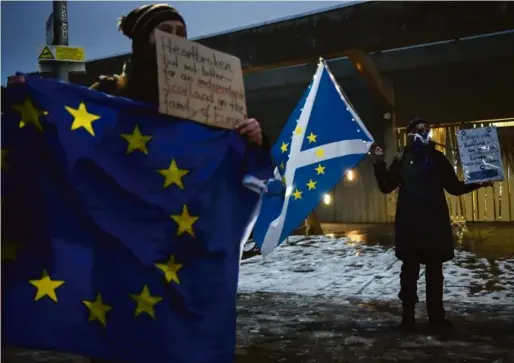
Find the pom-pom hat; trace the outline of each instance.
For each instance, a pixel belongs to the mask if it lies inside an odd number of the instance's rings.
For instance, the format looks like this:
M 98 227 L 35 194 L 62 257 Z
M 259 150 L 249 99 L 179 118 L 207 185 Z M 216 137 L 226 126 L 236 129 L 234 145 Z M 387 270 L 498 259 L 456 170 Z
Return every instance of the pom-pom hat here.
M 155 27 L 165 21 L 179 21 L 186 26 L 183 18 L 175 8 L 167 4 L 153 4 L 151 5 L 145 5 L 135 9 L 125 16 L 121 17 L 118 21 L 118 29 L 129 38 L 133 40 L 146 40 Z

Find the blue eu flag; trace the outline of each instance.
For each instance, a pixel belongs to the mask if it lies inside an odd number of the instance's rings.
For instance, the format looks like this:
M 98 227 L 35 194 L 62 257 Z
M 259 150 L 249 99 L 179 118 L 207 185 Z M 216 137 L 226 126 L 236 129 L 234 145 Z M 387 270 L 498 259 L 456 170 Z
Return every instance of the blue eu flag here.
M 287 122 L 276 144 L 272 150 L 272 156 L 277 168 L 275 173 L 276 178 L 268 182 L 267 191 L 263 196 L 261 212 L 255 226 L 254 237 L 263 254 L 268 254 L 288 237 L 308 216 L 319 203 L 325 194 L 331 190 L 349 170 L 353 168 L 365 157 L 374 141 L 371 135 L 330 72 L 325 61 L 321 60 L 312 81 Z
M 152 106 L 110 96 L 82 87 L 29 76 L 25 86 L 4 90 L 2 110 L 2 322 L 4 344 L 28 348 L 60 351 L 111 360 L 131 362 L 232 362 L 235 348 L 236 302 L 240 242 L 259 195 L 242 185 L 243 177 L 251 175 L 264 180 L 271 172 L 271 163 L 265 151 L 248 144 L 236 132 L 212 128 L 186 120 L 177 120 L 158 114 Z

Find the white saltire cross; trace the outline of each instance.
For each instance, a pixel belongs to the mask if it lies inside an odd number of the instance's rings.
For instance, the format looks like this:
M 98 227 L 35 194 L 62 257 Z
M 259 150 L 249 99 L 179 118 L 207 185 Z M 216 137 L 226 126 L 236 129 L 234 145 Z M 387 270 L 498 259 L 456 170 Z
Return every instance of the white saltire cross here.
M 323 71 L 325 68 L 341 97 L 342 101 L 346 103 L 347 109 L 352 115 L 352 119 L 358 123 L 362 131 L 373 141 L 372 137 L 364 126 L 353 108 L 343 94 L 336 81 L 323 60 L 320 60 L 317 71 L 314 76 L 312 86 L 298 120 L 296 128 L 299 132 L 293 132 L 288 162 L 287 162 L 284 177 L 285 175 L 286 190 L 284 203 L 280 215 L 270 225 L 268 229 L 260 252 L 265 256 L 271 252 L 277 245 L 283 230 L 285 220 L 293 187 L 294 178 L 296 170 L 308 165 L 319 163 L 324 161 L 343 156 L 353 154 L 364 154 L 368 152 L 370 147 L 373 143 L 360 139 L 344 140 L 323 145 L 306 150 L 300 151 L 303 143 L 320 82 Z M 278 174 L 276 169 L 275 175 Z

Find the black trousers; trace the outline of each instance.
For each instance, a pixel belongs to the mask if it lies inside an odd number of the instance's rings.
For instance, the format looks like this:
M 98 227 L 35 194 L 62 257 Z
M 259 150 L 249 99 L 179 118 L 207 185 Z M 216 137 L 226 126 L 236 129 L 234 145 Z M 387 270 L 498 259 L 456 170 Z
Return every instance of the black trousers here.
M 443 305 L 443 267 L 442 263 L 427 263 L 425 276 L 426 280 L 426 303 L 428 316 L 430 320 L 437 321 L 445 319 L 445 311 Z M 404 308 L 412 308 L 419 300 L 417 293 L 417 284 L 420 273 L 420 261 L 408 260 L 403 262 L 400 275 L 400 284 L 401 288 L 398 296 L 402 301 Z

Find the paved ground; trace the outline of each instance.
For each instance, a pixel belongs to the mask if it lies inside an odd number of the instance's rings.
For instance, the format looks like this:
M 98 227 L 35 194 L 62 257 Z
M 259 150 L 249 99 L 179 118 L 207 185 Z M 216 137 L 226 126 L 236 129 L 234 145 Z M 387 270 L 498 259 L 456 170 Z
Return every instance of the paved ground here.
M 327 301 L 319 298 L 309 298 L 280 294 L 253 294 L 240 297 L 237 363 L 298 362 L 318 362 L 439 362 L 443 363 L 472 362 L 503 363 L 514 362 L 514 307 L 473 306 L 469 305 L 449 305 L 449 314 L 457 324 L 457 330 L 441 334 L 434 334 L 425 322 L 426 317 L 421 306 L 418 313 L 421 321 L 419 333 L 405 334 L 396 328 L 399 321 L 399 310 L 396 304 L 372 303 L 360 304 L 358 300 Z
M 316 363 L 343 362 L 347 363 L 362 362 L 427 362 L 454 363 L 463 362 L 514 363 L 514 307 L 503 307 L 449 304 L 449 314 L 457 324 L 456 331 L 436 335 L 427 327 L 423 306 L 419 307 L 420 332 L 411 334 L 406 334 L 397 329 L 399 310 L 396 304 L 366 302 L 361 304 L 358 300 L 328 300 L 318 297 L 309 297 L 286 294 L 253 293 L 239 296 L 238 344 L 235 363 Z M 2 363 L 60 362 L 65 363 L 87 363 L 88 359 L 60 354 L 9 349 L 3 349 Z

